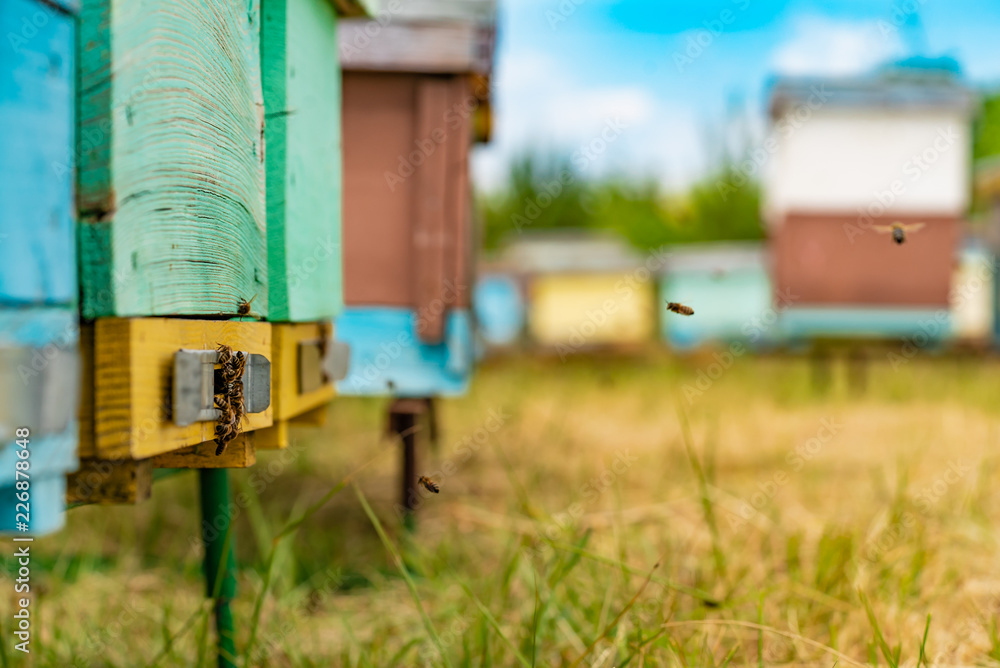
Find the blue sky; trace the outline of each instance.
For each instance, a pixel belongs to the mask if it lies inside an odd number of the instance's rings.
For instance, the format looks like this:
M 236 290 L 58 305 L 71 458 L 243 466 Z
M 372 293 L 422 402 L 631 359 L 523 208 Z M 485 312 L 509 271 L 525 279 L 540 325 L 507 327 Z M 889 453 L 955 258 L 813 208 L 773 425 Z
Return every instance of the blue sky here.
M 887 59 L 916 53 L 956 57 L 971 85 L 1000 88 L 1000 0 L 793 0 L 789 2 L 761 0 L 499 0 L 498 46 L 494 76 L 495 130 L 492 144 L 475 149 L 472 169 L 478 187 L 489 191 L 504 183 L 511 159 L 527 152 L 574 154 L 604 135 L 613 138 L 601 154 L 593 152 L 578 163 L 589 176 L 618 172 L 655 178 L 669 189 L 681 190 L 705 171 L 710 152 L 720 147 L 728 109 L 747 107 L 747 127 L 756 137 L 762 133 L 766 81 L 777 73 L 849 75 L 862 73 Z M 608 121 L 621 130 L 608 134 Z

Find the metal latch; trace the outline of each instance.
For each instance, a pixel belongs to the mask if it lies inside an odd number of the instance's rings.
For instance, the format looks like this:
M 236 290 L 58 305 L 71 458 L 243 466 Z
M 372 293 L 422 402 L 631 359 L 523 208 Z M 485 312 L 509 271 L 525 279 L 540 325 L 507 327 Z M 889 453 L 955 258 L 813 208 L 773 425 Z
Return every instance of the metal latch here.
M 214 404 L 216 373 L 215 366 L 218 362 L 219 355 L 217 351 L 180 349 L 175 355 L 174 362 L 172 411 L 174 424 L 185 427 L 196 422 L 217 420 L 221 414 Z M 271 380 L 271 362 L 263 355 L 243 352 L 248 356 L 242 377 L 246 413 L 259 413 L 265 411 L 270 404 Z
M 298 346 L 298 389 L 300 394 L 305 394 L 316 390 L 329 382 L 341 380 L 347 376 L 350 350 L 348 344 L 331 338 L 301 341 Z

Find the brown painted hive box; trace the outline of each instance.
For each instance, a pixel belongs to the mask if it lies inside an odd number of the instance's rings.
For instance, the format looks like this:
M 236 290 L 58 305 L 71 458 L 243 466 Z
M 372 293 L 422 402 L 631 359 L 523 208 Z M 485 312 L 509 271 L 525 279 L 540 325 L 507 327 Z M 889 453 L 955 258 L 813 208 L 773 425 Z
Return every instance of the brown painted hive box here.
M 950 59 L 909 59 L 855 79 L 778 79 L 770 91 L 771 135 L 763 146 L 768 155 L 763 185 L 763 210 L 772 244 L 774 289 L 783 302 L 799 306 L 892 307 L 906 308 L 947 307 L 971 185 L 971 118 L 974 100 Z M 925 223 L 922 229 L 906 235 L 905 243 L 897 244 L 889 234 L 876 230 L 895 223 Z
M 340 51 L 343 70 L 344 236 L 344 305 L 406 307 L 428 315 L 428 326 L 420 333 L 425 342 L 441 342 L 448 308 L 469 306 L 472 282 L 473 219 L 467 156 L 474 140 L 485 140 L 488 129 L 489 76 L 493 51 L 492 2 L 436 3 L 418 2 L 420 15 L 407 3 L 389 2 L 374 21 L 345 20 L 340 25 Z M 443 303 L 446 309 L 432 307 Z
M 890 236 L 860 227 L 856 216 L 795 213 L 787 216 L 772 237 L 774 286 L 777 294 L 786 296 L 794 306 L 843 304 L 913 307 L 947 307 L 951 279 L 955 266 L 961 226 L 959 218 L 898 216 L 893 219 L 905 223 L 923 221 L 926 226 L 915 234 L 910 235 L 902 246 L 895 244 Z

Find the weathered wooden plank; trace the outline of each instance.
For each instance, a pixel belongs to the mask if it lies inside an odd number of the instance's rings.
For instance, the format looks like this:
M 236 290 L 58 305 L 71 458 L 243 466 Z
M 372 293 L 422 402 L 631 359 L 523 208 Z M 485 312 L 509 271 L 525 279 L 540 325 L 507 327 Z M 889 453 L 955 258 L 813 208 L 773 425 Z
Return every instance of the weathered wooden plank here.
M 471 21 L 483 24 L 492 24 L 495 20 L 497 0 L 384 0 L 381 10 L 384 14 L 400 20 L 429 22 L 434 21 Z
M 428 155 L 414 176 L 416 183 L 416 199 L 414 205 L 412 232 L 413 262 L 413 285 L 415 305 L 423 316 L 417 335 L 426 343 L 439 343 L 443 337 L 445 305 L 442 300 L 445 288 L 445 257 L 454 243 L 449 233 L 453 231 L 446 221 L 448 209 L 448 155 L 450 146 L 439 147 Z M 419 82 L 417 90 L 416 131 L 417 137 L 430 139 L 436 136 L 444 136 L 444 121 L 451 95 L 449 79 L 425 77 Z
M 197 0 L 95 0 L 85 3 L 81 13 L 77 204 L 83 224 L 107 223 L 106 233 L 95 235 L 80 231 L 81 279 L 86 317 L 232 313 L 241 299 L 255 298 L 253 309 L 267 316 L 267 271 L 264 196 L 263 108 L 259 68 L 259 12 L 256 0 L 218 0 L 207 4 Z
M 447 316 L 444 340 L 438 344 L 426 344 L 417 337 L 417 314 L 412 310 L 396 308 L 360 308 L 348 307 L 337 321 L 337 338 L 350 346 L 350 364 L 348 377 L 336 384 L 338 395 L 389 395 L 399 397 L 427 397 L 460 395 L 467 390 L 472 368 L 471 331 L 469 312 L 465 309 L 452 309 Z
M 150 498 L 152 487 L 152 465 L 150 461 L 86 459 L 81 459 L 79 470 L 66 477 L 67 485 L 65 494 L 66 504 L 135 504 Z
M 302 322 L 334 317 L 342 308 L 341 263 L 341 207 L 340 70 L 334 57 L 336 53 L 336 14 L 329 0 L 262 0 L 261 65 L 266 120 L 269 313 L 270 321 Z
M 0 5 L 0 32 L 5 46 L 0 51 L 0 227 L 0 303 L 43 304 L 74 303 L 77 291 L 71 160 L 73 145 L 75 30 L 72 16 L 38 0 L 4 0 Z
M 423 75 L 344 72 L 344 285 L 345 303 L 350 306 L 396 306 L 420 309 L 414 287 L 414 221 L 417 204 L 421 199 L 419 174 L 428 168 L 427 160 L 435 160 L 454 143 L 467 146 L 467 140 L 459 136 L 469 132 L 468 119 L 463 119 L 461 109 L 446 108 L 437 119 L 429 118 L 430 135 L 417 132 L 417 91 L 427 77 Z M 452 290 L 445 302 L 458 307 L 468 306 L 471 289 L 468 278 L 463 276 L 447 276 L 447 284 Z M 470 253 L 465 243 L 470 232 L 471 223 L 467 202 L 462 219 L 464 234 L 450 241 L 455 253 Z M 448 77 L 451 86 L 464 85 L 455 77 Z
M 153 457 L 151 461 L 154 468 L 179 468 L 192 469 L 215 468 L 247 468 L 256 463 L 254 440 L 250 434 L 242 434 L 227 444 L 223 454 L 216 455 L 217 445 L 214 441 L 210 441 Z
M 489 73 L 492 69 L 493 50 L 495 37 L 493 28 L 468 21 L 450 21 L 437 23 L 419 22 L 381 22 L 357 19 L 345 19 L 339 23 L 339 51 L 342 66 L 346 69 L 355 70 L 433 73 L 467 73 L 472 72 Z
M 329 380 L 312 390 L 303 392 L 300 383 L 300 366 L 304 343 L 324 341 L 332 336 L 332 326 L 328 323 L 311 323 L 307 324 L 272 324 L 272 403 L 274 420 L 288 420 L 309 410 L 326 404 L 333 399 L 335 392 L 333 383 Z
M 92 405 L 82 404 L 81 425 L 93 424 L 93 434 L 81 433 L 81 455 L 108 459 L 145 458 L 213 440 L 215 422 L 199 422 L 183 427 L 172 424 L 170 403 L 174 353 L 181 348 L 213 350 L 221 343 L 234 349 L 271 357 L 271 324 L 250 322 L 146 318 L 140 319 L 100 319 L 95 326 L 93 360 L 94 399 Z M 248 415 L 243 423 L 244 432 L 272 425 L 272 406 L 263 412 Z

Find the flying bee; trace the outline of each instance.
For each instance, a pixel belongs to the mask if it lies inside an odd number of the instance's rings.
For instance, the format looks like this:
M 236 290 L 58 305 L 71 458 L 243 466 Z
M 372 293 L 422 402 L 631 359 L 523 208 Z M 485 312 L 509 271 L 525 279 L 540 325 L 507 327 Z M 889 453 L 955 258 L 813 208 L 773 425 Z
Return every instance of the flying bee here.
M 672 312 L 687 316 L 690 316 L 694 314 L 694 310 L 687 306 L 679 303 L 671 302 L 666 302 L 667 309 Z
M 881 233 L 891 233 L 893 241 L 897 244 L 903 244 L 906 239 L 906 233 L 911 233 L 919 230 L 924 227 L 925 223 L 916 223 L 906 224 L 896 221 L 889 225 L 877 225 L 871 226 L 875 231 Z
M 440 488 L 439 485 L 429 478 L 425 476 L 420 476 L 417 482 L 422 485 L 426 489 L 431 492 L 436 494 L 440 492 Z

